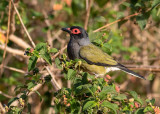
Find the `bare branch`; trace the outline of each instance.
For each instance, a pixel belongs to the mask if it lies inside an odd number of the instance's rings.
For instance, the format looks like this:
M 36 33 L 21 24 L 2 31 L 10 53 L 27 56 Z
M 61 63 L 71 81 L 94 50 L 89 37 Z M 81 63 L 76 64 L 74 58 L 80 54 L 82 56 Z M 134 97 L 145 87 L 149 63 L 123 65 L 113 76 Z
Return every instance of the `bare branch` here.
M 87 9 L 87 12 L 85 22 L 84 29 L 87 30 L 88 23 L 89 19 L 91 6 L 93 2 L 93 0 L 89 0 L 89 5 Z M 87 7 L 87 4 L 86 5 Z
M 15 68 L 6 66 L 4 66 L 4 68 L 17 72 L 24 74 L 26 73 L 26 72 L 20 69 Z
M 7 37 L 5 41 L 5 45 L 4 50 L 2 63 L 0 67 L 1 67 L 0 76 L 2 75 L 3 69 L 4 60 L 6 55 L 6 49 L 8 41 L 9 34 L 10 30 L 10 26 L 11 14 L 11 0 L 9 2 L 9 9 L 8 13 L 9 11 L 8 16 L 8 26 L 7 33 Z
M 16 12 L 21 23 L 23 28 L 24 28 L 25 31 L 33 47 L 35 48 L 35 44 L 32 39 L 25 26 L 19 13 L 13 1 L 14 0 L 11 0 L 12 3 Z
M 24 55 L 24 51 L 12 48 L 7 46 L 6 49 L 6 51 L 14 55 L 19 55 L 25 58 L 29 58 L 28 57 Z M 0 45 L 0 49 L 4 50 L 5 46 L 4 45 Z
M 8 95 L 4 93 L 1 91 L 0 90 L 0 94 L 8 98 L 13 98 L 13 96 Z
M 160 66 L 148 66 L 140 65 L 142 66 L 136 65 L 126 65 L 126 67 L 127 67 L 134 70 L 138 70 L 151 71 L 160 72 Z
M 117 23 L 121 21 L 130 19 L 130 18 L 138 15 L 142 13 L 140 12 L 133 14 L 125 17 L 117 20 L 111 23 L 105 25 L 93 31 L 93 32 L 97 32 L 105 28 L 106 28 L 111 25 Z
M 12 35 L 9 36 L 9 39 L 15 43 L 19 46 L 25 49 L 31 47 L 30 45 L 20 38 L 12 34 Z

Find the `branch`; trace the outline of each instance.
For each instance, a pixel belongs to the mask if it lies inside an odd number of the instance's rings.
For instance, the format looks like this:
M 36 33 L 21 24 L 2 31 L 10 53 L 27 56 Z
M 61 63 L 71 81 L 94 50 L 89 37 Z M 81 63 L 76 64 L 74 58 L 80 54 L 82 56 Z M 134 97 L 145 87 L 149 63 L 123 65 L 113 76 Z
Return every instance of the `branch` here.
M 160 66 L 146 66 L 140 65 L 142 66 L 134 65 L 126 65 L 126 67 L 127 67 L 134 70 L 138 70 L 149 71 L 160 72 Z
M 14 0 L 11 0 L 12 3 L 15 10 L 20 21 L 22 25 L 22 26 L 26 33 L 33 47 L 35 48 L 35 44 L 32 39 L 27 30 L 25 26 L 19 13 L 13 1 Z
M 10 26 L 11 14 L 11 0 L 9 2 L 9 9 L 8 13 L 9 11 L 8 16 L 8 26 L 7 33 L 7 37 L 5 41 L 4 53 L 3 54 L 3 58 L 0 68 L 1 66 L 0 77 L 1 77 L 3 71 L 3 67 L 4 61 L 6 54 L 6 49 L 8 41 L 9 34 L 10 30 Z
M 25 49 L 31 47 L 30 45 L 23 40 L 21 39 L 23 38 L 20 38 L 12 34 L 12 35 L 9 36 L 9 39 L 21 47 Z
M 28 73 L 24 71 L 23 70 L 11 67 L 5 66 L 3 67 L 9 70 L 10 70 L 24 74 Z
M 13 96 L 8 95 L 4 93 L 1 91 L 0 90 L 0 94 L 8 98 L 13 98 Z
M 6 51 L 13 54 L 14 55 L 19 55 L 25 58 L 29 58 L 28 57 L 24 55 L 24 51 L 12 48 L 7 46 L 6 49 Z M 5 46 L 4 45 L 0 45 L 0 49 L 4 50 Z
M 52 59 L 54 59 L 67 48 L 67 45 L 65 45 L 60 51 L 59 49 L 59 53 L 58 51 L 53 57 L 52 55 Z
M 142 13 L 140 12 L 133 14 L 125 17 L 117 20 L 108 24 L 105 25 L 93 31 L 93 32 L 97 32 L 105 28 L 106 28 L 111 25 L 117 23 L 121 21 L 130 19 L 130 18 L 138 15 Z
M 84 29 L 87 30 L 88 23 L 90 14 L 90 11 L 93 0 L 89 0 L 89 5 L 87 9 L 87 12 L 85 22 Z M 87 2 L 86 1 L 86 3 L 87 3 Z M 87 7 L 87 4 L 86 5 Z

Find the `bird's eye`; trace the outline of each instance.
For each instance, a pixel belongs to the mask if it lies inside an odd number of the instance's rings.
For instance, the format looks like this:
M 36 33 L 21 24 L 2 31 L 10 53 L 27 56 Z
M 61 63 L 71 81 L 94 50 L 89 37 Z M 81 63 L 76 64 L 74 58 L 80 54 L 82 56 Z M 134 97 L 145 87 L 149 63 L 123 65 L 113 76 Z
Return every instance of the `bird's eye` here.
M 77 28 L 73 29 L 72 29 L 71 33 L 72 31 L 72 34 L 80 34 L 82 32 Z

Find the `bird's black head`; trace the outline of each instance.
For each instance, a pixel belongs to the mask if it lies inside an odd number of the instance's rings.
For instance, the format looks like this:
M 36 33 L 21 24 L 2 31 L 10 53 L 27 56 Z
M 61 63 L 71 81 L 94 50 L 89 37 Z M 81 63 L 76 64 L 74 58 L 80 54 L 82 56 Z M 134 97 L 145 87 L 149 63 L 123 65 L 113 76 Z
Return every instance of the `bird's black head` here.
M 88 35 L 86 31 L 82 28 L 78 26 L 73 26 L 69 28 L 62 28 L 62 30 L 69 33 L 71 37 L 76 38 L 74 39 L 88 38 Z

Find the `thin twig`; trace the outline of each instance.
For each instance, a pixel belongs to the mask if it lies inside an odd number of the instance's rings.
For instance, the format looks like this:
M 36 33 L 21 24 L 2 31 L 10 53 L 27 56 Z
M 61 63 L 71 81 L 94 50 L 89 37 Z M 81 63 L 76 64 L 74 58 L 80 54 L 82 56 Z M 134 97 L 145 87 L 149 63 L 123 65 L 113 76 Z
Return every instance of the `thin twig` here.
M 9 40 L 13 41 L 15 43 L 19 46 L 23 48 L 24 49 L 32 47 L 31 46 L 23 40 L 21 39 L 23 38 L 20 38 L 12 34 L 12 35 L 9 36 Z
M 67 48 L 67 45 L 65 45 L 62 49 L 57 52 L 53 57 L 52 55 L 52 59 L 54 59 L 60 54 Z
M 12 48 L 7 46 L 6 49 L 6 51 L 14 55 L 19 55 L 25 58 L 29 58 L 28 57 L 24 55 L 24 51 Z M 0 49 L 4 50 L 5 46 L 4 45 L 0 45 Z
M 3 56 L 2 65 L 1 63 L 1 68 L 0 77 L 2 75 L 3 69 L 4 60 L 6 55 L 6 49 L 8 41 L 9 33 L 10 29 L 10 25 L 11 15 L 11 0 L 10 0 L 9 4 L 9 8 L 8 19 L 8 26 L 7 33 L 7 37 L 5 41 L 5 46 Z
M 89 0 L 89 5 L 87 11 L 85 22 L 84 29 L 87 30 L 88 22 L 89 21 L 90 11 L 93 0 Z M 86 5 L 87 7 L 87 4 Z
M 25 26 L 19 13 L 13 1 L 14 0 L 11 0 L 12 3 L 16 12 L 19 19 L 22 25 L 22 26 L 24 29 L 33 47 L 35 48 L 35 44 L 32 39 Z
M 51 82 L 54 87 L 55 87 L 56 91 L 60 89 L 61 89 L 61 88 L 55 79 L 55 75 L 54 77 L 53 72 L 52 74 L 49 68 L 50 67 L 45 66 L 46 69 L 51 76 L 52 78 Z
M 117 20 L 108 24 L 105 25 L 93 31 L 93 32 L 97 32 L 105 28 L 106 28 L 111 25 L 117 23 L 121 21 L 126 20 L 130 18 L 138 15 L 142 13 L 140 12 L 133 14 L 125 17 Z
M 26 72 L 20 69 L 15 68 L 6 66 L 3 67 L 9 70 L 10 70 L 24 74 L 26 73 Z
M 13 98 L 13 96 L 8 95 L 4 93 L 1 91 L 0 90 L 0 94 L 8 98 Z
M 149 71 L 160 72 L 160 66 L 147 66 L 141 65 L 143 66 L 133 65 L 127 65 L 125 66 L 133 70 L 140 70 Z

